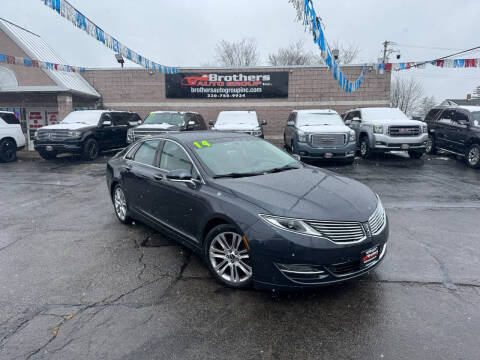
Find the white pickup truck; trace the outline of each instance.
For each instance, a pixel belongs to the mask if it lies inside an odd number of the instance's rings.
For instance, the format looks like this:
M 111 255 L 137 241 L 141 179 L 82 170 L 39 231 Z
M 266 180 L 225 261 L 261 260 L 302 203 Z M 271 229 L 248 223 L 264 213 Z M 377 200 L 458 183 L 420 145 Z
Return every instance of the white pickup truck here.
M 16 152 L 24 147 L 25 147 L 25 137 L 22 131 L 21 126 L 19 120 L 14 113 L 10 112 L 0 111 L 0 162 L 11 162 L 16 160 Z
M 407 151 L 410 157 L 417 159 L 422 157 L 425 152 L 428 136 L 427 124 L 423 122 L 409 119 L 399 108 L 375 107 L 371 108 L 361 108 L 350 110 L 344 114 L 344 121 L 346 125 L 355 130 L 360 153 L 363 158 L 367 158 L 374 152 Z

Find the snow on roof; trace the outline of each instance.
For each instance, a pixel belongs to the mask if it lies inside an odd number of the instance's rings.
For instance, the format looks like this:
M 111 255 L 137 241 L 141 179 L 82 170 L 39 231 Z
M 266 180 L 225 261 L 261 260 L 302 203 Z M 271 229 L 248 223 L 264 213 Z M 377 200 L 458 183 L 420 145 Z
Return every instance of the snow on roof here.
M 302 110 L 295 110 L 298 114 L 307 113 L 332 113 L 336 114 L 338 113 L 334 110 L 330 109 L 304 109 Z
M 40 36 L 29 31 L 4 19 L 0 18 L 0 30 L 3 30 L 31 59 L 60 64 L 67 64 Z M 58 85 L 66 91 L 70 91 L 89 96 L 100 97 L 100 95 L 79 73 L 41 69 Z
M 465 106 L 461 105 L 457 107 L 463 109 L 464 109 L 470 112 L 476 112 L 480 111 L 480 106 Z

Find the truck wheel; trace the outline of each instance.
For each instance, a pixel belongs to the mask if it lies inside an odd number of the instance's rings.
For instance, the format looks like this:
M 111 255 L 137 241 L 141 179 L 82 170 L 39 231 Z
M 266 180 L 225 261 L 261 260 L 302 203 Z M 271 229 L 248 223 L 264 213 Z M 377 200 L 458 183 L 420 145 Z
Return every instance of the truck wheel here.
M 16 160 L 16 149 L 17 151 L 16 145 L 14 141 L 9 139 L 5 139 L 1 141 L 0 142 L 0 161 L 5 162 L 12 162 Z
M 411 158 L 416 159 L 420 159 L 423 155 L 424 153 L 420 151 L 410 150 L 409 149 L 408 153 Z
M 429 134 L 426 147 L 426 153 L 431 155 L 436 154 L 437 151 L 435 141 L 435 137 L 431 134 Z
M 94 160 L 98 157 L 99 151 L 99 146 L 98 142 L 94 139 L 92 138 L 88 138 L 90 139 L 87 139 L 85 143 L 84 143 L 82 156 L 84 160 L 90 160 L 88 161 Z
M 40 151 L 39 150 L 39 154 L 43 159 L 48 160 L 55 159 L 57 155 L 57 153 L 53 151 L 52 152 Z
M 476 144 L 472 144 L 469 148 L 466 155 L 467 163 L 469 167 L 474 168 L 479 168 L 480 166 L 480 145 Z
M 369 156 L 370 158 L 371 152 L 369 142 L 369 140 L 367 136 L 365 136 L 360 139 L 359 149 L 360 147 L 360 156 L 365 159 L 367 159 Z

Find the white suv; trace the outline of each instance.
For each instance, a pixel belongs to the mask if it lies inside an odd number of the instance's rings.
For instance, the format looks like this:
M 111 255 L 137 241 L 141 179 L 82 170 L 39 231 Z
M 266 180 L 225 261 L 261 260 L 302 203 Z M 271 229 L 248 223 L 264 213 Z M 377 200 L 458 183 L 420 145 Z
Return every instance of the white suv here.
M 387 108 L 373 107 L 350 110 L 344 116 L 344 122 L 356 132 L 360 154 L 364 159 L 374 152 L 407 151 L 410 157 L 418 159 L 425 153 L 426 146 L 428 138 L 427 124 L 423 122 L 409 119 L 399 108 Z
M 5 162 L 10 162 L 16 160 L 16 152 L 24 147 L 25 147 L 25 137 L 22 131 L 19 121 L 13 112 L 6 112 L 0 111 L 0 161 Z

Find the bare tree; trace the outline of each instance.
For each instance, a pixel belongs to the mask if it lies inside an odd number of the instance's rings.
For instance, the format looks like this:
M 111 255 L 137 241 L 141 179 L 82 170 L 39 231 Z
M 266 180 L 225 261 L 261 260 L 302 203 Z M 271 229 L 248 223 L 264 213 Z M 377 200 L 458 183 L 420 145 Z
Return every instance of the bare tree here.
M 390 101 L 392 106 L 400 108 L 403 112 L 410 116 L 419 111 L 422 95 L 423 97 L 423 88 L 420 82 L 413 78 L 409 78 L 397 76 L 392 81 L 391 88 Z
M 230 67 L 245 67 L 258 65 L 259 59 L 259 54 L 256 41 L 252 38 L 245 38 L 237 42 L 222 40 L 218 43 L 215 49 L 216 54 L 215 59 L 219 66 Z
M 350 64 L 356 60 L 358 58 L 360 51 L 358 44 L 354 43 L 342 44 L 337 41 L 336 41 L 329 47 L 333 50 L 334 49 L 338 49 L 339 51 L 339 57 L 337 61 L 340 64 Z
M 425 118 L 427 114 L 433 107 L 437 105 L 437 101 L 436 101 L 434 96 L 433 95 L 429 97 L 428 96 L 424 97 L 420 102 L 419 107 L 416 113 L 416 115 L 421 116 L 419 117 Z
M 314 61 L 314 55 L 304 49 L 304 42 L 301 40 L 297 40 L 299 41 L 292 42 L 285 48 L 281 48 L 275 53 L 269 54 L 268 59 L 268 63 L 273 66 L 296 65 L 311 65 Z

